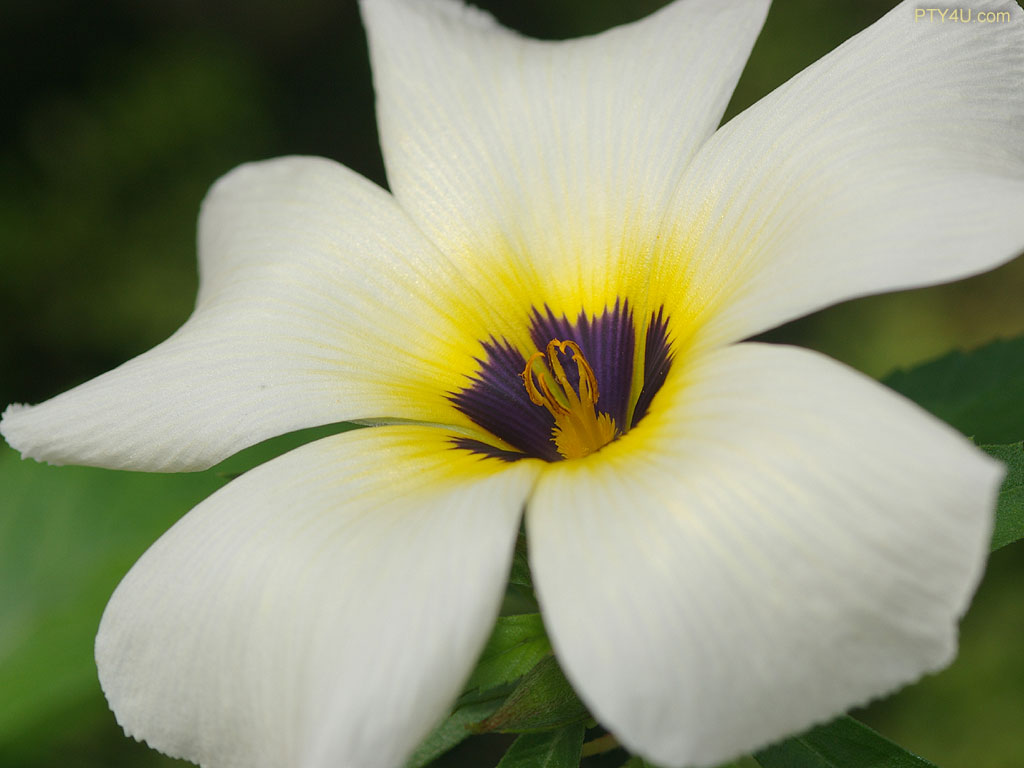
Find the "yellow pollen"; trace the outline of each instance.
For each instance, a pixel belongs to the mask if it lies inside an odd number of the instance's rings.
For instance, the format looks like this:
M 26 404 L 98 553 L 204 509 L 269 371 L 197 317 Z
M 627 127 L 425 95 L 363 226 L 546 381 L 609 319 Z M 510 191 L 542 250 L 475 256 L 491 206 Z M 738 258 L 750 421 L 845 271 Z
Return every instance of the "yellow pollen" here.
M 612 441 L 616 435 L 615 423 L 609 414 L 596 412 L 595 405 L 599 396 L 597 381 L 592 368 L 575 342 L 552 339 L 547 345 L 546 353 L 538 351 L 530 357 L 521 376 L 530 399 L 534 404 L 545 407 L 555 419 L 555 425 L 552 431 L 552 438 L 560 454 L 567 459 L 580 458 L 598 450 Z M 558 358 L 558 352 L 564 353 L 570 351 L 578 372 L 578 391 L 573 389 Z M 546 359 L 547 364 L 540 363 L 541 371 L 535 371 L 538 361 Z

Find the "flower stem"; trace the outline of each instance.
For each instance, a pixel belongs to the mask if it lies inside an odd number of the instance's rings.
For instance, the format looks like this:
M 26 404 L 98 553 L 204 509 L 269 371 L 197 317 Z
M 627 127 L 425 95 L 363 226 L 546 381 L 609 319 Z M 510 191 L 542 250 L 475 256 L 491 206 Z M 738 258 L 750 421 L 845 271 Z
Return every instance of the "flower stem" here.
M 621 746 L 615 736 L 609 733 L 597 738 L 583 744 L 581 756 L 586 757 L 610 751 Z

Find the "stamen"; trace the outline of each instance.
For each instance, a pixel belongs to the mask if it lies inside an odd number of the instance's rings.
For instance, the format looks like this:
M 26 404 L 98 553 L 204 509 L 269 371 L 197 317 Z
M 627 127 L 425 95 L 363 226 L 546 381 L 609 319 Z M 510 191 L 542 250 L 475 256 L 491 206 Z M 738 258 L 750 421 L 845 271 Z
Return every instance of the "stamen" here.
M 568 408 L 562 405 L 550 388 L 543 373 L 534 380 L 533 366 L 538 359 L 545 359 L 545 354 L 541 352 L 536 352 L 529 359 L 521 376 L 530 399 L 533 403 L 544 407 L 555 417 L 568 412 Z
M 616 437 L 615 421 L 606 413 L 597 413 L 595 407 L 599 394 L 596 377 L 592 368 L 575 341 L 552 339 L 546 346 L 546 352 L 535 352 L 527 362 L 521 376 L 531 402 L 546 408 L 556 421 L 551 436 L 562 456 L 566 458 L 580 458 L 598 450 Z M 578 372 L 578 390 L 573 388 L 558 356 L 570 351 Z M 541 371 L 535 371 L 539 361 L 546 359 L 546 365 L 541 364 Z

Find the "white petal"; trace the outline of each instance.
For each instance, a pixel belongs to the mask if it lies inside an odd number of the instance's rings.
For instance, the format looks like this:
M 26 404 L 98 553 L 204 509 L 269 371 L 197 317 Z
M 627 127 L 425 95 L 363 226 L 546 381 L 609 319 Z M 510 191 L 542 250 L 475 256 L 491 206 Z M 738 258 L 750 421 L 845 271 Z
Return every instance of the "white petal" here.
M 1002 468 L 947 427 L 884 388 L 814 353 L 790 348 L 745 344 L 714 352 L 673 376 L 636 429 L 589 459 L 556 465 L 543 474 L 526 513 L 532 565 L 547 628 L 566 673 L 596 717 L 633 750 L 665 766 L 715 765 L 807 727 L 946 665 L 956 652 L 956 625 L 982 572 Z
M 574 315 L 580 308 L 576 292 L 604 297 L 602 280 L 644 277 L 619 265 L 648 251 L 670 193 L 693 154 L 716 127 L 767 11 L 766 0 L 679 0 L 640 21 L 591 37 L 562 42 L 531 40 L 499 27 L 489 15 L 451 0 L 364 0 L 362 7 L 370 43 L 382 146 L 391 190 L 432 239 L 488 284 L 493 269 L 507 261 L 536 281 L 536 292 L 552 304 L 564 303 Z M 561 291 L 573 294 L 560 303 Z
M 203 206 L 199 236 L 201 286 L 196 310 L 186 324 L 163 344 L 108 373 L 36 407 L 13 406 L 3 415 L 3 437 L 27 456 L 46 461 L 161 471 L 205 468 L 248 445 L 294 429 L 356 418 L 401 417 L 437 422 L 454 413 L 443 395 L 457 381 L 458 365 L 447 364 L 457 345 L 467 347 L 462 358 L 471 358 L 481 333 L 459 301 L 472 294 L 449 264 L 418 231 L 386 192 L 338 164 L 315 158 L 284 158 L 238 168 L 215 185 Z
M 395 426 L 355 431 L 313 443 L 247 473 L 190 512 L 143 556 L 118 588 L 104 613 L 95 650 L 103 689 L 125 732 L 164 752 L 198 762 L 207 768 L 338 768 L 342 766 L 397 768 L 452 703 L 492 627 L 508 572 L 522 507 L 536 470 L 536 461 L 505 464 L 452 448 L 447 436 L 432 428 Z
M 991 268 L 1024 251 L 1024 12 L 1014 2 L 972 3 L 973 23 L 915 20 L 916 3 L 906 2 L 720 129 L 696 158 L 679 185 L 660 267 L 667 275 L 679 270 L 691 301 L 707 305 L 715 341 L 739 339 L 834 302 L 861 295 L 952 280 Z M 980 12 L 1007 12 L 1013 21 L 976 23 Z

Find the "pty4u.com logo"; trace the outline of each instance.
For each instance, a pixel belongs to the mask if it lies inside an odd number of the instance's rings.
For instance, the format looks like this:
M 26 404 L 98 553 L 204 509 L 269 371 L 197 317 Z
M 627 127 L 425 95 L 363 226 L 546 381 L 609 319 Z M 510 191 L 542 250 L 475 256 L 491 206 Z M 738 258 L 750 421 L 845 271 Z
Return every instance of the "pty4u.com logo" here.
M 1008 11 L 992 11 L 976 10 L 968 8 L 915 8 L 914 13 L 915 22 L 925 21 L 942 23 L 946 22 L 975 23 L 992 23 L 1009 22 L 1012 14 Z

